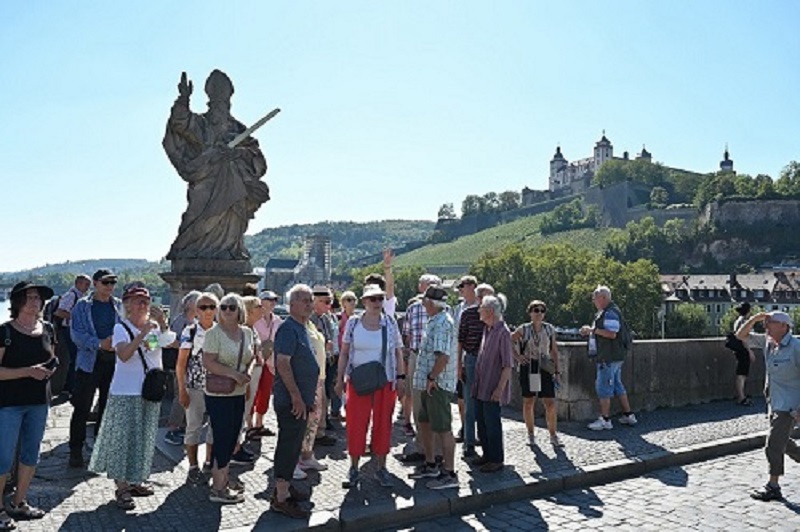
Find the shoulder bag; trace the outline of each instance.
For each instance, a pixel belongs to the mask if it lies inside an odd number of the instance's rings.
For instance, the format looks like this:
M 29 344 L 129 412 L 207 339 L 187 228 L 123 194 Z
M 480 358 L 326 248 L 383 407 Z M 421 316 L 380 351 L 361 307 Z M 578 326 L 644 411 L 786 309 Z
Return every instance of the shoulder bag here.
M 381 362 L 375 361 L 360 365 L 353 368 L 349 376 L 349 381 L 358 395 L 363 396 L 372 394 L 385 386 L 387 382 L 385 366 L 386 366 L 387 346 L 387 326 L 381 325 L 382 345 Z
M 206 391 L 215 394 L 230 394 L 234 392 L 237 384 L 237 381 L 231 377 L 223 375 L 218 375 L 207 371 L 206 378 Z M 237 363 L 236 370 L 239 373 L 242 360 L 245 341 L 244 331 L 242 331 Z
M 145 376 L 142 386 L 141 394 L 143 399 L 152 402 L 161 402 L 166 394 L 167 382 L 167 374 L 162 368 L 149 368 L 140 346 L 138 346 L 137 351 L 143 365 Z M 126 323 L 120 322 L 126 330 L 132 341 L 134 338 L 133 333 Z

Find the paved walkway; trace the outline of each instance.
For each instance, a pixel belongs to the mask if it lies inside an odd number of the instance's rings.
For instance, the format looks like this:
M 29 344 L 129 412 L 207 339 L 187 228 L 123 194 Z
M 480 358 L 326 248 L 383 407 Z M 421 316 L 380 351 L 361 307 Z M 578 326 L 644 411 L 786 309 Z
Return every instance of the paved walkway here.
M 43 520 L 23 524 L 22 530 L 191 530 L 195 532 L 223 529 L 293 530 L 319 526 L 331 529 L 360 529 L 395 528 L 420 519 L 468 513 L 495 504 L 638 476 L 659 468 L 699 461 L 726 453 L 742 452 L 757 447 L 767 426 L 763 401 L 747 409 L 730 402 L 720 402 L 639 414 L 640 424 L 632 428 L 615 425 L 614 430 L 597 433 L 587 430 L 584 423 L 562 423 L 559 427 L 565 447 L 557 452 L 547 443 L 546 430 L 537 427 L 539 446 L 530 448 L 519 412 L 508 410 L 503 422 L 508 466 L 501 473 L 483 474 L 469 468 L 462 460 L 457 465 L 461 488 L 435 493 L 406 479 L 410 469 L 391 457 L 387 465 L 397 484 L 394 488 L 382 488 L 372 478 L 375 464 L 362 462 L 362 483 L 359 489 L 347 490 L 341 488 L 349 463 L 344 446 L 344 430 L 335 432 L 341 438 L 337 447 L 318 448 L 317 456 L 331 467 L 326 473 L 311 473 L 303 485 L 312 491 L 313 514 L 309 521 L 295 521 L 268 511 L 268 481 L 271 477 L 275 438 L 265 438 L 260 447 L 261 456 L 253 467 L 238 467 L 234 470 L 248 487 L 244 504 L 223 507 L 207 502 L 207 489 L 188 486 L 184 484 L 187 469 L 179 448 L 159 442 L 151 479 L 156 489 L 155 496 L 137 500 L 137 509 L 127 514 L 113 506 L 113 481 L 66 468 L 70 405 L 55 406 L 49 419 L 43 447 L 42 461 L 29 495 L 30 501 L 49 512 Z M 393 455 L 399 454 L 407 439 L 395 425 Z M 271 412 L 267 424 L 275 429 Z
M 754 450 L 739 455 L 709 460 L 701 463 L 664 469 L 638 477 L 591 488 L 567 490 L 541 499 L 503 504 L 464 516 L 443 518 L 420 522 L 405 530 L 458 532 L 468 530 L 512 531 L 579 530 L 661 531 L 666 530 L 699 531 L 797 531 L 800 527 L 800 466 L 787 458 L 786 476 L 783 482 L 784 502 L 764 503 L 750 499 L 749 492 L 765 483 L 765 458 L 762 450 Z

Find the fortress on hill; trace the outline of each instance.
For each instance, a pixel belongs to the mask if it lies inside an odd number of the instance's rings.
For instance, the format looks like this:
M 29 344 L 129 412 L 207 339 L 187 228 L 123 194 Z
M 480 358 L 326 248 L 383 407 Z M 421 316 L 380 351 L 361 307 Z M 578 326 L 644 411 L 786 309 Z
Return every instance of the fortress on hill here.
M 624 151 L 622 157 L 614 156 L 614 147 L 603 131 L 601 139 L 596 142 L 591 156 L 576 160 L 571 162 L 567 160 L 561 150 L 561 145 L 557 146 L 556 151 L 550 162 L 550 171 L 548 185 L 548 190 L 551 194 L 555 192 L 580 193 L 588 188 L 596 171 L 607 161 L 612 160 L 626 161 L 631 160 L 628 151 Z M 733 172 L 733 161 L 730 156 L 726 145 L 722 160 L 719 164 L 720 171 Z M 649 162 L 653 160 L 652 153 L 643 145 L 641 151 L 635 156 L 634 160 L 641 160 Z

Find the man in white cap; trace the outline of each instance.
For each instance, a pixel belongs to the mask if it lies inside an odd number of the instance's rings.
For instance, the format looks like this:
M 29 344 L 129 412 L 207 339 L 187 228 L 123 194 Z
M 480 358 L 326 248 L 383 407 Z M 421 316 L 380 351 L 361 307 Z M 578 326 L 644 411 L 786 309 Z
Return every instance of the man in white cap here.
M 774 311 L 767 313 L 759 313 L 751 317 L 736 333 L 738 339 L 749 342 L 751 347 L 763 347 L 766 367 L 766 375 L 765 394 L 768 399 L 770 414 L 770 430 L 767 437 L 765 451 L 769 465 L 769 481 L 763 488 L 752 493 L 750 497 L 763 501 L 782 500 L 782 496 L 779 479 L 784 473 L 784 454 L 788 455 L 794 460 L 800 463 L 800 447 L 789 437 L 795 422 L 800 420 L 800 340 L 792 336 L 791 331 L 793 324 L 789 315 L 784 312 Z M 766 335 L 752 333 L 753 326 L 762 321 L 766 330 Z

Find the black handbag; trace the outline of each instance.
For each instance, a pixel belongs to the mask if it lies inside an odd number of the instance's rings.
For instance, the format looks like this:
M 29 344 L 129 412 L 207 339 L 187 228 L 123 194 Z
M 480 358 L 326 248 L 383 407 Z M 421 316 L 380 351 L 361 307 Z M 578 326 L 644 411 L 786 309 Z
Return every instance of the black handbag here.
M 138 346 L 137 351 L 143 365 L 145 376 L 142 386 L 142 390 L 141 395 L 144 400 L 154 402 L 161 402 L 166 394 L 168 373 L 160 368 L 149 368 L 140 346 Z M 120 322 L 126 330 L 133 341 L 134 336 L 130 328 L 124 322 Z
M 350 374 L 349 381 L 358 395 L 363 396 L 372 394 L 385 386 L 387 382 L 385 366 L 386 365 L 387 345 L 387 327 L 384 325 L 381 330 L 382 338 L 382 349 L 381 362 L 375 361 L 360 365 L 353 368 Z

